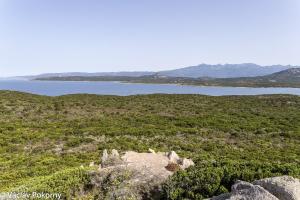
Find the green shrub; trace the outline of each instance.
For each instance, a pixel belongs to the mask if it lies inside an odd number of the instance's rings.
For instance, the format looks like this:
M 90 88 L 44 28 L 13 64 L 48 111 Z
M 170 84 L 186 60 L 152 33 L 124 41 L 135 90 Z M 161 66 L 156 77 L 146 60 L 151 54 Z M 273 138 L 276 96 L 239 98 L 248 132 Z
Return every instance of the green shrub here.
M 116 149 L 122 152 L 129 150 L 144 152 L 151 148 L 163 152 L 174 150 L 181 156 L 193 159 L 197 166 L 176 178 L 170 184 L 168 195 L 174 199 L 188 197 L 200 199 L 212 194 L 218 194 L 228 190 L 236 179 L 251 180 L 278 174 L 290 174 L 294 176 L 299 176 L 300 132 L 300 97 L 290 95 L 232 96 L 216 97 L 197 95 L 142 95 L 121 97 L 117 96 L 82 95 L 69 95 L 57 97 L 40 96 L 16 92 L 0 91 L 0 192 L 5 191 L 23 184 L 34 188 L 30 181 L 47 190 L 53 187 L 60 191 L 66 189 L 66 193 L 70 193 L 71 183 L 78 185 L 84 180 L 75 175 L 74 180 L 71 175 L 66 172 L 70 169 L 82 165 L 86 166 L 91 162 L 99 163 L 101 151 L 105 149 Z M 182 179 L 187 179 L 187 185 L 178 181 Z M 198 184 L 207 178 L 207 184 Z M 192 191 L 186 191 L 189 186 Z
M 217 193 L 219 188 L 220 188 L 221 182 L 223 175 L 223 171 L 219 168 L 213 168 L 199 169 L 195 170 L 195 168 L 192 168 L 187 171 L 180 171 L 176 173 L 176 175 L 171 177 L 163 187 L 165 192 L 165 198 L 174 200 L 186 198 L 189 199 L 201 199 L 206 197 L 210 197 Z
M 10 192 L 29 192 L 27 193 L 36 192 L 53 193 L 57 193 L 61 194 L 65 198 L 70 199 L 78 191 L 90 182 L 90 178 L 88 174 L 88 169 L 78 168 L 69 168 L 71 169 L 66 169 L 55 173 L 49 176 L 40 176 L 36 178 L 33 178 L 23 182 L 19 187 L 16 187 L 10 190 Z

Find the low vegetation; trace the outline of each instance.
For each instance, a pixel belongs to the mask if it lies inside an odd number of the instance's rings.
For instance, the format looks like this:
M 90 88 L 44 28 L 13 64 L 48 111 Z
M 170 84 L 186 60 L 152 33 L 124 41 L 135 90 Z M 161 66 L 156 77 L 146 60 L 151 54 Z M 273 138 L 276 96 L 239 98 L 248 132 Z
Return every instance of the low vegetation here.
M 243 96 L 231 96 L 215 97 L 196 95 L 142 95 L 122 97 L 116 96 L 78 95 L 71 95 L 56 97 L 41 96 L 1 90 L 0 95 L 0 191 L 15 191 L 21 188 L 31 191 L 60 192 L 65 198 L 81 196 L 80 190 L 87 190 L 90 183 L 88 164 L 94 160 L 98 165 L 103 149 L 117 149 L 121 151 L 131 150 L 143 152 L 151 148 L 157 151 L 167 152 L 173 150 L 182 156 L 192 158 L 197 165 L 186 171 L 178 171 L 164 186 L 164 194 L 166 199 L 201 199 L 228 191 L 233 182 L 238 179 L 250 181 L 256 179 L 276 175 L 289 174 L 300 178 L 300 100 L 299 96 L 283 95 Z M 80 169 L 81 164 L 86 167 Z

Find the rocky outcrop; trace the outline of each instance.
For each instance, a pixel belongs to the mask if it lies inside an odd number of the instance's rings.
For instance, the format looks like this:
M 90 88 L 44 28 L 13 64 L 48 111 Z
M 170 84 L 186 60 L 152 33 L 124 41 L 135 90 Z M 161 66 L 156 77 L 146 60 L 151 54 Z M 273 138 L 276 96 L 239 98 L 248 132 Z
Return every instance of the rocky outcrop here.
M 189 167 L 194 165 L 194 162 L 190 159 L 184 158 L 180 158 L 175 151 L 167 152 L 169 153 L 161 152 L 157 152 L 157 154 L 154 150 L 150 149 L 149 148 L 149 153 L 139 153 L 131 151 L 127 151 L 123 156 L 120 156 L 117 150 L 113 149 L 109 155 L 107 151 L 108 150 L 104 150 L 101 159 L 101 168 L 104 168 L 110 166 L 122 165 L 133 166 L 142 166 L 150 169 L 151 171 L 151 168 L 157 168 L 158 166 L 163 169 L 170 163 L 174 163 L 178 165 L 182 170 L 189 168 Z
M 191 159 L 181 158 L 173 151 L 167 153 L 163 152 L 156 152 L 150 148 L 148 153 L 140 153 L 132 151 L 127 151 L 124 155 L 120 156 L 117 150 L 113 150 L 109 154 L 107 150 L 104 150 L 101 159 L 101 164 L 98 171 L 92 173 L 92 182 L 96 190 L 100 190 L 103 195 L 100 199 L 118 199 L 114 197 L 120 197 L 120 199 L 160 199 L 160 195 L 162 195 L 161 188 L 162 183 L 168 179 L 175 171 L 179 170 L 183 170 L 195 164 Z M 177 170 L 173 170 L 174 165 Z
M 259 185 L 268 191 L 281 200 L 300 200 L 300 180 L 289 176 L 281 176 L 283 177 L 278 177 L 268 178 L 260 180 L 254 182 L 255 185 Z
M 283 176 L 279 177 L 267 178 L 250 183 L 242 181 L 238 181 L 233 185 L 231 189 L 231 193 L 225 194 L 212 198 L 212 200 L 239 200 L 243 199 L 244 200 L 300 200 L 300 184 L 299 179 L 294 178 L 289 176 Z
M 162 199 L 162 184 L 172 175 L 177 171 L 186 169 L 189 167 L 194 165 L 194 163 L 191 159 L 181 158 L 174 151 L 168 152 L 156 152 L 152 149 L 148 149 L 148 153 L 140 153 L 132 151 L 127 151 L 121 156 L 117 150 L 113 150 L 109 154 L 107 150 L 104 150 L 101 159 L 101 164 L 98 171 L 93 171 L 91 181 L 98 194 L 100 199 L 134 199 L 138 200 L 147 199 Z M 300 180 L 289 176 L 282 176 L 258 180 L 251 183 L 241 181 L 237 181 L 231 188 L 231 192 L 226 194 L 211 198 L 211 200 L 300 200 Z M 89 165 L 94 167 L 94 162 Z

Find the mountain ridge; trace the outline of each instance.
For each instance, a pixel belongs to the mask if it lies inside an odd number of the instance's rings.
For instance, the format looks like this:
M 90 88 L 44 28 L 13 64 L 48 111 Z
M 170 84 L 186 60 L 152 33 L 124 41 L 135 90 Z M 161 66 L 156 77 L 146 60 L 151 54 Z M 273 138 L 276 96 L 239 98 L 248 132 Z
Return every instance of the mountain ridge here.
M 300 67 L 300 66 L 282 65 L 277 65 L 263 66 L 252 63 L 244 63 L 240 64 L 219 64 L 213 65 L 205 64 L 201 64 L 194 66 L 190 66 L 171 70 L 155 71 L 132 71 L 110 72 L 97 72 L 93 73 L 81 72 L 52 73 L 48 73 L 36 75 L 22 76 L 12 77 L 18 79 L 27 79 L 27 80 L 40 78 L 55 77 L 82 76 L 86 77 L 95 76 L 123 76 L 134 77 L 152 75 L 156 74 L 160 76 L 179 77 L 199 78 L 200 77 L 225 78 L 249 77 L 262 76 L 267 75 L 284 70 L 292 68 L 296 68 Z
M 159 75 L 164 75 L 174 77 L 186 77 L 197 78 L 201 77 L 224 78 L 247 77 L 251 77 L 267 75 L 287 69 L 296 67 L 289 65 L 277 65 L 263 66 L 252 63 L 244 63 L 240 64 L 221 64 L 213 65 L 203 64 L 172 70 L 158 72 Z

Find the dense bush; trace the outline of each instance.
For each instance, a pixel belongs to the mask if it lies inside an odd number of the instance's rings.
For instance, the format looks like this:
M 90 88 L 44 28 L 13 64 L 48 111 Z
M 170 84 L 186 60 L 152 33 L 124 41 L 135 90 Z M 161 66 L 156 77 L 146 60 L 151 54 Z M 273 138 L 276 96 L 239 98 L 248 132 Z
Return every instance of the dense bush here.
M 80 168 L 72 168 L 60 171 L 48 176 L 43 176 L 31 179 L 25 182 L 23 182 L 21 186 L 11 189 L 10 192 L 26 192 L 30 193 L 34 192 L 38 192 L 43 193 L 41 192 L 52 193 L 57 193 L 61 194 L 64 199 L 70 199 L 75 196 L 81 196 L 80 191 L 84 189 L 84 187 L 90 183 L 90 177 L 88 172 L 88 168 L 84 169 Z

